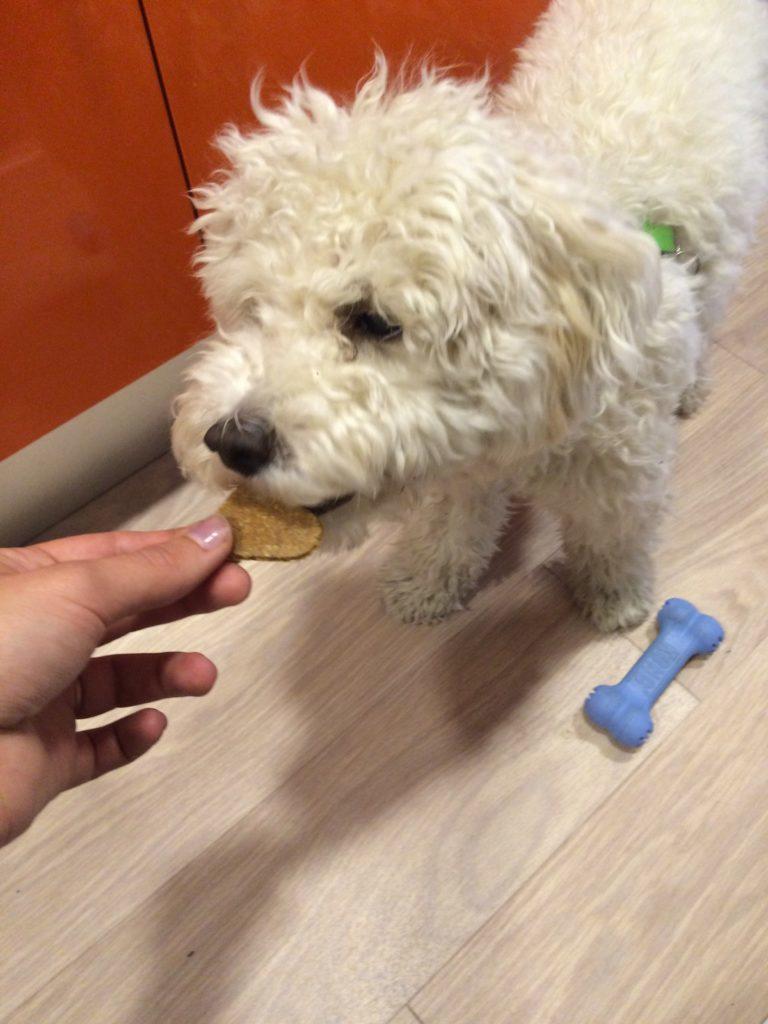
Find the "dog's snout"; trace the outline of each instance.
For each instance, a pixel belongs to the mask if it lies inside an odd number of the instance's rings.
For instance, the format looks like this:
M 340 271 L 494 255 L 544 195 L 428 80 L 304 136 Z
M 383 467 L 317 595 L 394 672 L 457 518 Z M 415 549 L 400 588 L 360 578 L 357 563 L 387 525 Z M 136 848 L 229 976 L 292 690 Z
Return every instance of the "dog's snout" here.
M 217 454 L 226 467 L 244 476 L 253 476 L 266 467 L 274 457 L 276 445 L 276 436 L 272 427 L 261 418 L 246 418 L 238 416 L 220 420 L 208 429 L 204 436 L 204 443 L 209 449 Z

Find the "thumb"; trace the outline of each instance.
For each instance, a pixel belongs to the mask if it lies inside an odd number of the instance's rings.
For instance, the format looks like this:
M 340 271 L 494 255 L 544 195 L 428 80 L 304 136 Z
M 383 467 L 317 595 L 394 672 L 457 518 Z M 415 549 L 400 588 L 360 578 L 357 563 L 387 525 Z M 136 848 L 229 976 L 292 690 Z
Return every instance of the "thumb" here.
M 79 563 L 78 568 L 82 574 L 78 591 L 79 601 L 91 610 L 106 626 L 122 618 L 165 606 L 181 599 L 196 588 L 224 562 L 232 547 L 232 533 L 228 522 L 221 516 L 215 515 L 174 534 L 163 542 L 126 553 Z

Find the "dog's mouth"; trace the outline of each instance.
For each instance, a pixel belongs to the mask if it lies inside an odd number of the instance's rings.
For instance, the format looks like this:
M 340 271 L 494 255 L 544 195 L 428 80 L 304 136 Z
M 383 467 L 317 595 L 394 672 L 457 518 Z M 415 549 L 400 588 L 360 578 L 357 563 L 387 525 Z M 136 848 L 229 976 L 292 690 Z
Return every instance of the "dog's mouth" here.
M 321 516 L 337 509 L 349 503 L 353 498 L 354 494 L 349 494 L 344 496 L 328 500 L 317 505 L 308 507 L 308 511 L 312 512 L 315 516 Z

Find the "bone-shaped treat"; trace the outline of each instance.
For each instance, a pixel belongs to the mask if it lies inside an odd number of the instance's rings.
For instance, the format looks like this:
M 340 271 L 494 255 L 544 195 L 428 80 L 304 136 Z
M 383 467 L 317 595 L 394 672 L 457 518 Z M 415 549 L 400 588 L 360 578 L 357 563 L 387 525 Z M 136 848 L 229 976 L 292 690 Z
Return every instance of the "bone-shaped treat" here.
M 679 598 L 673 598 L 666 601 L 656 617 L 660 633 L 620 682 L 611 686 L 601 685 L 595 688 L 585 702 L 584 709 L 587 716 L 594 724 L 608 732 L 615 741 L 626 747 L 638 747 L 644 743 L 653 728 L 651 708 L 685 664 L 694 656 L 712 653 L 723 640 L 724 630 L 717 620 L 698 611 L 694 604 Z

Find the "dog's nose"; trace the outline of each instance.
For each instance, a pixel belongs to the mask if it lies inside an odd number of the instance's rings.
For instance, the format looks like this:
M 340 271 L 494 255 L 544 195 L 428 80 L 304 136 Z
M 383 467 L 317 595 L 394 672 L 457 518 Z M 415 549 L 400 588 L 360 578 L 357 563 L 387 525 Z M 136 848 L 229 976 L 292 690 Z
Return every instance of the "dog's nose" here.
M 225 466 L 244 476 L 253 476 L 267 466 L 273 459 L 276 446 L 276 436 L 272 427 L 260 418 L 247 418 L 239 416 L 220 420 L 208 429 L 204 436 L 204 443 L 209 449 L 217 454 Z

